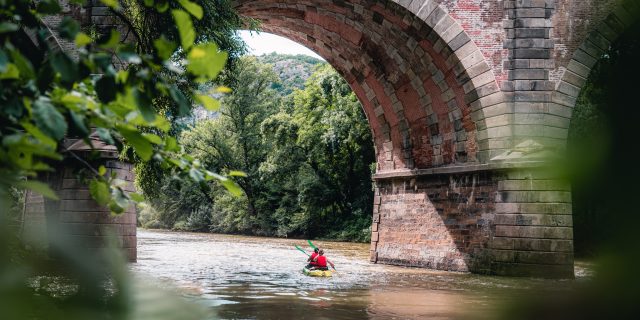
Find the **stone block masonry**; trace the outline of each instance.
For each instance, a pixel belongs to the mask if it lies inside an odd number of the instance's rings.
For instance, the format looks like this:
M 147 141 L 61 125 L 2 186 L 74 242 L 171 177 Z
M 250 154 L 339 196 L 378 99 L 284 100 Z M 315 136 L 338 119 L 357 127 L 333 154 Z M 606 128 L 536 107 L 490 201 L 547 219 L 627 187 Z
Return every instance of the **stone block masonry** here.
M 493 233 L 493 222 L 495 214 L 495 202 L 498 192 L 498 182 L 490 172 L 475 172 L 477 173 L 439 174 L 379 180 L 376 183 L 376 200 L 373 229 L 377 229 L 377 235 L 372 238 L 372 260 L 382 263 L 431 268 L 443 270 L 488 273 L 490 264 L 488 247 Z
M 527 168 L 488 167 L 468 171 L 463 168 L 444 170 L 437 172 L 409 172 L 404 175 L 388 176 L 378 176 L 376 183 L 372 232 L 371 261 L 382 263 L 456 271 L 516 276 L 531 276 L 569 278 L 573 277 L 573 243 L 570 190 L 568 183 L 557 178 L 553 171 L 539 167 Z
M 522 168 L 508 171 L 499 182 L 496 201 L 494 225 L 495 231 L 489 244 L 491 251 L 491 272 L 499 275 L 509 275 L 572 278 L 574 273 L 573 268 L 573 236 L 570 187 L 568 182 L 558 179 L 557 172 L 543 168 Z
M 128 208 L 124 213 L 113 216 L 108 208 L 99 205 L 92 199 L 86 183 L 79 179 L 78 170 L 82 168 L 80 164 L 68 160 L 63 167 L 48 177 L 48 181 L 59 196 L 60 200 L 56 201 L 45 199 L 45 205 L 47 225 L 49 230 L 61 230 L 76 243 L 90 249 L 99 250 L 107 245 L 110 237 L 114 237 L 117 245 L 121 247 L 127 260 L 133 262 L 137 260 L 136 221 L 136 212 L 134 207 Z M 121 162 L 116 160 L 103 157 L 100 161 L 91 164 L 96 166 L 103 165 L 107 168 L 107 175 L 115 174 L 116 178 L 126 181 L 125 192 L 135 192 L 133 184 L 134 178 L 131 164 Z M 38 214 L 34 212 L 29 215 Z

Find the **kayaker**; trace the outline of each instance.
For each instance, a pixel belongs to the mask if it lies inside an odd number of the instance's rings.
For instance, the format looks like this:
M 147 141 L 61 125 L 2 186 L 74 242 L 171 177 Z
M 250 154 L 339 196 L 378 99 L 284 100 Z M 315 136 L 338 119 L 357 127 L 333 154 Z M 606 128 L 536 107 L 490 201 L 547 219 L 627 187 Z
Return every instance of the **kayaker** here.
M 315 259 L 318 255 L 319 248 L 315 248 L 313 253 L 309 257 L 307 261 L 308 261 L 307 269 L 311 269 L 316 266 L 316 262 Z
M 334 269 L 335 269 L 335 265 L 324 256 L 324 252 L 323 249 L 319 249 L 318 254 L 318 255 L 315 259 L 316 263 L 314 269 L 321 270 L 328 270 L 327 263 Z

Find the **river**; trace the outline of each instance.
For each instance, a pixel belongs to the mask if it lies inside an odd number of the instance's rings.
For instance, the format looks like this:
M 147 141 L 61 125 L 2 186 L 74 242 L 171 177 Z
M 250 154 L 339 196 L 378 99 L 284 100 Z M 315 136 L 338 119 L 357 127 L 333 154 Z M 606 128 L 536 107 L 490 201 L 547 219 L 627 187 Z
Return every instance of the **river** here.
M 182 295 L 207 306 L 215 319 L 472 319 L 491 319 L 502 305 L 537 290 L 574 290 L 575 283 L 589 278 L 590 267 L 578 264 L 576 268 L 576 280 L 552 280 L 498 277 L 373 264 L 368 261 L 369 244 L 314 241 L 315 245 L 324 248 L 329 259 L 335 263 L 337 274 L 330 278 L 306 277 L 301 271 L 307 257 L 295 248 L 295 244 L 311 250 L 304 240 L 161 231 L 138 229 L 138 262 L 130 266 L 136 274 L 153 277 L 166 284 L 179 288 Z

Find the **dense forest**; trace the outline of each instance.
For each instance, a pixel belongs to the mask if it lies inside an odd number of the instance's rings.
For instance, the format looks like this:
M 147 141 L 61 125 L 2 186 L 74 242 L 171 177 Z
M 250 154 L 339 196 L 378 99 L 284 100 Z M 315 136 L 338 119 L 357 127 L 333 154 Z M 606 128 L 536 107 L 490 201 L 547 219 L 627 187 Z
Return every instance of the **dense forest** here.
M 205 167 L 216 172 L 242 171 L 247 176 L 237 179 L 244 196 L 236 197 L 224 192 L 216 182 L 200 183 L 179 179 L 168 171 L 155 176 L 148 175 L 148 166 L 139 166 L 139 184 L 151 202 L 139 215 L 140 224 L 144 227 L 196 231 L 249 234 L 269 236 L 327 238 L 336 240 L 369 241 L 372 199 L 371 164 L 375 161 L 371 134 L 361 106 L 345 81 L 327 64 L 309 57 L 271 54 L 258 57 L 245 56 L 236 63 L 234 77 L 231 83 L 232 92 L 221 99 L 222 105 L 219 112 L 182 130 L 178 140 L 191 155 Z M 290 70 L 297 70 L 292 78 Z M 302 78 L 306 80 L 302 86 L 299 82 Z
M 274 71 L 281 81 L 272 82 L 272 88 L 282 95 L 286 95 L 290 94 L 296 89 L 303 89 L 306 81 L 311 75 L 317 65 L 325 63 L 323 61 L 306 55 L 299 54 L 295 55 L 281 54 L 273 52 L 268 54 L 264 54 L 257 57 L 259 62 L 272 65 Z

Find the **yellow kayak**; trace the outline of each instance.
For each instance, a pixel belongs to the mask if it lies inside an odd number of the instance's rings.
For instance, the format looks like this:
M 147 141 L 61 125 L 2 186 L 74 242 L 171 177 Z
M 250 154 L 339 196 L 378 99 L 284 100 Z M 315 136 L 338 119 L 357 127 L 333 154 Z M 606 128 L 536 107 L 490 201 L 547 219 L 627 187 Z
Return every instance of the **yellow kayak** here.
M 331 277 L 332 275 L 332 271 L 328 270 L 312 270 L 306 268 L 306 267 L 304 268 L 303 269 L 303 273 L 308 276 L 319 277 Z

